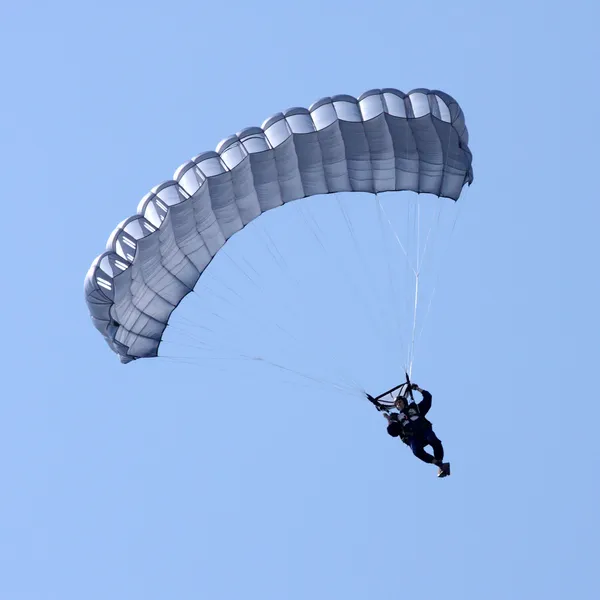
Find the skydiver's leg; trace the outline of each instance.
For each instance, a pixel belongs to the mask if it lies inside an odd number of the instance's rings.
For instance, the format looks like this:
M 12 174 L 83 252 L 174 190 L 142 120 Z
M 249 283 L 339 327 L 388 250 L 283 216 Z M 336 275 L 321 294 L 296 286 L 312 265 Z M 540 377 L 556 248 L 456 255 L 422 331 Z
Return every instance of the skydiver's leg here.
M 443 463 L 443 447 L 440 441 L 434 433 L 430 431 L 421 436 L 416 436 L 411 439 L 409 443 L 414 455 L 425 463 L 437 465 L 438 469 L 438 477 L 447 477 L 450 473 L 450 467 L 449 463 Z M 425 451 L 424 446 L 431 445 L 434 450 L 435 457 Z
M 432 429 L 426 434 L 426 439 L 428 443 L 433 449 L 435 459 L 442 462 L 444 458 L 444 449 L 442 443 L 436 435 Z
M 435 459 L 433 462 L 439 467 L 438 477 L 445 477 L 450 475 L 450 463 L 443 463 L 444 451 L 442 443 L 432 430 L 429 430 L 425 436 L 427 443 L 433 448 Z
M 414 455 L 421 460 L 426 463 L 431 464 L 436 462 L 436 458 L 424 450 L 424 447 L 429 443 L 424 437 L 416 436 L 410 439 L 409 445 Z

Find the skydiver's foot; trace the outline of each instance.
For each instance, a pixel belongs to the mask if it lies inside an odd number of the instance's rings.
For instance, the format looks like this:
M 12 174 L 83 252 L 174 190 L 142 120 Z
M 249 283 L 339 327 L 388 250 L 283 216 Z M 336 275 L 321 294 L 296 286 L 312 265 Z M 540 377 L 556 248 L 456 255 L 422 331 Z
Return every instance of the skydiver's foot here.
M 446 477 L 450 475 L 450 463 L 442 463 L 439 468 L 438 475 L 441 478 Z

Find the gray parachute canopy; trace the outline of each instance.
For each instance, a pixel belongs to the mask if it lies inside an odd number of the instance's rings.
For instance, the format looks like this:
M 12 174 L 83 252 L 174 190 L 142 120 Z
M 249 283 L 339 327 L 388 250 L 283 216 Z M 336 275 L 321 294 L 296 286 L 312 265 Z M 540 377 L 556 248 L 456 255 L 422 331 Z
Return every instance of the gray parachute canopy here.
M 406 94 L 394 89 L 370 90 L 357 99 L 346 95 L 324 98 L 308 108 L 294 108 L 267 119 L 261 127 L 248 128 L 222 141 L 214 151 L 204 152 L 177 169 L 173 179 L 154 188 L 139 204 L 137 214 L 120 223 L 108 239 L 106 251 L 94 260 L 85 279 L 84 292 L 93 323 L 123 363 L 145 357 L 155 357 L 171 313 L 194 286 L 217 252 L 224 246 L 229 238 L 263 213 L 291 201 L 310 196 L 341 192 L 413 191 L 458 200 L 464 185 L 473 182 L 472 160 L 463 113 L 457 102 L 444 92 L 418 89 Z

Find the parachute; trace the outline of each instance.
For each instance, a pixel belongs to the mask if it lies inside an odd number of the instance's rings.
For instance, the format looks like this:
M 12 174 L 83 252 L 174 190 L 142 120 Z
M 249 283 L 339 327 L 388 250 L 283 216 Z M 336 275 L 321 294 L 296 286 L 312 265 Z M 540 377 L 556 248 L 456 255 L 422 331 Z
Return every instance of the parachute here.
M 323 98 L 308 108 L 293 108 L 268 118 L 261 127 L 247 128 L 219 143 L 215 151 L 204 152 L 179 167 L 171 180 L 158 185 L 140 201 L 136 214 L 120 223 L 108 239 L 106 251 L 94 260 L 85 278 L 84 291 L 92 322 L 122 363 L 157 356 L 163 333 L 171 316 L 184 297 L 190 293 L 211 262 L 234 235 L 267 212 L 298 199 L 341 192 L 374 193 L 408 191 L 458 201 L 464 186 L 473 182 L 472 157 L 463 113 L 457 102 L 445 92 L 418 88 L 406 94 L 393 88 L 369 90 L 357 98 L 345 95 Z

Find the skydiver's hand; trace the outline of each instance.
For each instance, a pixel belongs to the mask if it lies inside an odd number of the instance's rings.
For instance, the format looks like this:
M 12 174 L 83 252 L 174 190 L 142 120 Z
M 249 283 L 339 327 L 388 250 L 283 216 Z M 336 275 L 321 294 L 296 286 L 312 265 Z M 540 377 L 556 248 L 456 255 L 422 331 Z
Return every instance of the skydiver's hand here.
M 412 390 L 421 391 L 421 389 L 418 384 L 412 382 L 411 387 Z

